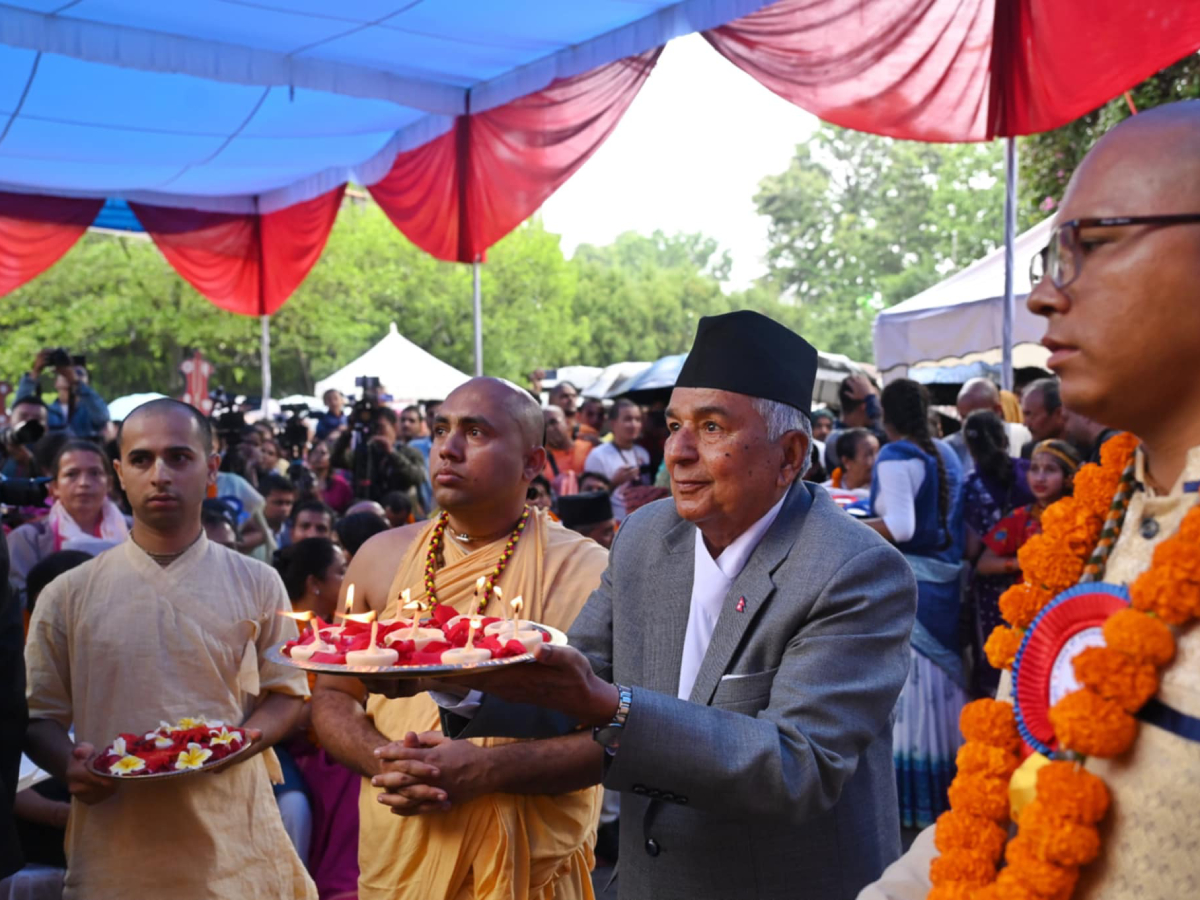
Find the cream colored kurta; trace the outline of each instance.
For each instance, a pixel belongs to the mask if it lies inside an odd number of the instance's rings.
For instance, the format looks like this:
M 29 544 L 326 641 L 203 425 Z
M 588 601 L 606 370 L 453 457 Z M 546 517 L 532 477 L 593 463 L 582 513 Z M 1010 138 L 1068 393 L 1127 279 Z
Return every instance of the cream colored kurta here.
M 364 778 L 360 801 L 360 900 L 591 900 L 592 849 L 602 790 L 596 787 L 561 795 L 487 794 L 441 814 L 399 817 L 375 800 L 380 791 Z M 601 579 L 608 553 L 598 545 L 535 512 L 499 582 L 505 598 L 524 597 L 523 617 L 566 630 Z M 438 600 L 462 613 L 473 612 L 475 579 L 491 571 L 508 537 L 468 554 L 452 541 L 446 541 L 445 566 L 435 574 Z M 367 706 L 377 729 L 391 740 L 401 741 L 408 731 L 421 732 L 440 728 L 438 708 L 428 694 L 398 701 L 371 694 Z M 424 599 L 423 578 L 429 535 L 435 525 L 431 522 L 400 559 L 383 618 L 403 616 L 396 601 L 401 590 L 411 588 L 413 600 Z M 494 597 L 484 612 L 488 615 L 504 615 Z M 475 740 L 485 746 L 512 742 L 505 738 Z
M 265 649 L 296 635 L 295 623 L 277 614 L 291 607 L 278 575 L 268 567 L 207 541 L 203 534 L 196 544 L 164 570 L 130 540 L 57 579 L 42 592 L 33 616 L 26 649 L 30 716 L 74 727 L 76 740 L 102 749 L 120 732 L 144 733 L 188 714 L 239 725 L 270 691 L 307 697 L 305 673 L 266 662 Z M 68 867 L 64 898 L 87 900 L 165 896 L 237 900 L 315 898 L 317 893 L 286 835 L 272 792 L 269 770 L 279 768 L 271 750 L 221 771 L 153 782 L 122 784 L 114 796 L 94 806 L 73 802 L 67 834 Z
M 1143 722 L 1132 748 L 1118 759 L 1088 758 L 1086 768 L 1104 779 L 1112 795 L 1111 809 L 1101 824 L 1102 846 L 1100 858 L 1084 868 L 1072 900 L 1176 900 L 1200 896 L 1200 744 Z M 1150 566 L 1154 548 L 1177 532 L 1183 518 L 1200 500 L 1200 446 L 1190 450 L 1184 472 L 1169 494 L 1158 496 L 1149 488 L 1137 491 L 1131 500 L 1122 532 L 1110 556 L 1104 579 L 1108 583 L 1129 585 Z M 1200 718 L 1200 630 L 1195 622 L 1176 630 L 1177 656 L 1163 674 L 1157 700 L 1189 716 Z M 929 890 L 929 861 L 936 855 L 930 827 L 904 857 L 886 871 L 881 881 L 863 890 L 858 900 L 923 900 Z M 1142 456 L 1137 456 L 1137 480 L 1144 485 Z M 1000 694 L 1011 696 L 1007 673 Z

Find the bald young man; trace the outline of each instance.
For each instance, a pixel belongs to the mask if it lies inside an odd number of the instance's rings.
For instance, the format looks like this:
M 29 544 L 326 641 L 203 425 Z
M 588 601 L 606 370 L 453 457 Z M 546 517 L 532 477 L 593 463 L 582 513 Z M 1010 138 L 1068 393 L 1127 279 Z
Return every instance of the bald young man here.
M 267 649 L 296 635 L 295 624 L 278 614 L 292 610 L 282 581 L 274 569 L 207 540 L 201 525 L 201 507 L 219 466 L 208 421 L 191 406 L 163 398 L 140 406 L 122 422 L 117 473 L 134 513 L 131 539 L 54 580 L 41 594 L 31 622 L 26 651 L 29 708 L 28 755 L 67 785 L 73 799 L 67 838 L 68 862 L 63 897 L 73 899 L 159 896 L 239 900 L 316 899 L 317 892 L 285 832 L 270 784 L 283 778 L 271 746 L 293 730 L 308 692 L 304 672 L 265 661 Z M 218 772 L 144 785 L 120 785 L 91 773 L 87 763 L 120 733 L 142 734 L 186 716 L 246 727 L 253 750 Z
M 1052 353 L 1046 365 L 1060 378 L 1063 403 L 1077 414 L 1137 436 L 1142 441 L 1134 463 L 1135 489 L 1102 577 L 1108 584 L 1127 586 L 1151 566 L 1156 547 L 1177 534 L 1182 520 L 1200 498 L 1200 384 L 1195 363 L 1200 357 L 1200 304 L 1195 301 L 1200 279 L 1200 104 L 1193 101 L 1159 107 L 1122 122 L 1099 141 L 1074 173 L 1057 213 L 1045 260 L 1045 276 L 1035 284 L 1026 302 L 1030 310 L 1046 319 L 1045 345 Z M 1137 736 L 1130 750 L 1115 759 L 1088 758 L 1082 765 L 1104 780 L 1112 800 L 1102 824 L 1100 858 L 1083 868 L 1072 900 L 1174 900 L 1195 895 L 1200 884 L 1200 743 L 1195 725 L 1200 716 L 1200 633 L 1195 622 L 1176 630 L 1176 659 L 1162 671 L 1158 693 L 1142 712 Z M 860 900 L 924 900 L 930 890 L 929 863 L 935 852 L 936 825 L 919 836 L 909 853 L 861 895 Z
M 430 685 L 416 682 L 368 684 L 353 678 L 321 676 L 314 697 L 313 721 L 325 749 L 364 776 L 360 802 L 360 900 L 558 898 L 562 900 L 590 897 L 591 850 L 599 808 L 599 790 L 582 785 L 504 784 L 502 794 L 489 775 L 512 747 L 502 740 L 448 741 L 439 733 L 439 709 L 428 695 L 390 699 L 371 690 L 422 690 Z M 354 585 L 356 610 L 375 610 L 383 619 L 412 616 L 397 601 L 406 588 L 415 602 L 446 605 L 465 615 L 479 610 L 476 580 L 503 569 L 496 582 L 504 596 L 486 595 L 483 610 L 486 615 L 504 615 L 504 601 L 522 597 L 521 616 L 566 630 L 600 579 L 608 554 L 594 542 L 566 529 L 526 503 L 527 487 L 546 465 L 543 412 L 529 394 L 503 380 L 476 377 L 453 392 L 439 408 L 433 424 L 430 466 L 434 496 L 443 515 L 435 520 L 391 530 L 370 539 L 354 557 L 344 583 Z M 413 804 L 393 793 L 382 794 L 397 766 L 376 752 L 392 743 L 424 749 L 428 772 L 437 772 L 437 781 Z M 441 685 L 443 703 L 471 702 L 449 682 Z M 510 541 L 515 541 L 512 556 L 501 562 Z

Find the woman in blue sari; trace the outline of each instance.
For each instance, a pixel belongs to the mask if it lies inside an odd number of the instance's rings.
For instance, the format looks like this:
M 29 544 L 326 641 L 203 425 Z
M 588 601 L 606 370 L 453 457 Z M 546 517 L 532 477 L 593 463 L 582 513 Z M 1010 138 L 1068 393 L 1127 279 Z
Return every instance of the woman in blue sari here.
M 914 381 L 903 379 L 890 383 L 881 395 L 885 426 L 890 442 L 880 450 L 873 476 L 870 501 L 872 517 L 867 523 L 896 545 L 909 561 L 918 582 L 918 609 L 911 640 L 912 660 L 909 677 L 898 701 L 893 744 L 903 827 L 924 828 L 948 807 L 947 790 L 955 771 L 955 755 L 960 744 L 958 718 L 966 699 L 960 640 L 961 579 L 964 535 L 962 505 L 963 475 L 955 452 L 930 434 L 928 392 Z

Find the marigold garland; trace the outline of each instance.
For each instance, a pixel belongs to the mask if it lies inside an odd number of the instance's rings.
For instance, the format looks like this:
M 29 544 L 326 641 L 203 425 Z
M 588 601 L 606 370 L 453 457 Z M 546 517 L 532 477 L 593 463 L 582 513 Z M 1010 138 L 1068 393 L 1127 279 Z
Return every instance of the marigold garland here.
M 1175 643 L 1169 627 L 1158 618 L 1152 617 L 1132 608 L 1119 610 L 1104 623 L 1102 632 L 1107 646 L 1120 651 L 1136 660 L 1152 664 L 1157 667 L 1165 667 L 1174 659 Z
M 1006 868 L 988 873 L 983 862 L 994 863 L 1004 842 L 1008 811 L 998 786 L 1005 788 L 1021 742 L 1010 703 L 984 699 L 965 706 L 959 724 L 966 742 L 957 757 L 959 771 L 950 789 L 951 810 L 939 817 L 934 841 L 942 856 L 932 862 L 930 900 L 1070 900 L 1080 869 L 1101 852 L 1097 827 L 1111 800 L 1103 781 L 1082 768 L 1081 762 L 1061 760 L 1044 765 L 1037 773 L 1037 797 L 1021 813 L 1018 836 L 1006 846 Z M 1200 615 L 1200 505 L 1187 513 L 1178 532 L 1155 548 L 1152 564 L 1130 587 L 1132 606 L 1114 613 L 1103 625 L 1104 647 L 1090 648 L 1076 656 L 1073 667 L 1083 687 L 1054 704 L 1048 714 L 1060 747 L 1076 754 L 1112 757 L 1126 751 L 1137 735 L 1136 711 L 1157 692 L 1160 670 L 1174 659 L 1176 642 L 1168 625 L 1183 625 Z M 1025 581 L 1001 594 L 1000 611 L 1008 625 L 995 629 L 984 647 L 994 666 L 1010 668 L 1027 628 L 1055 595 L 1081 580 L 1096 579 L 1119 532 L 1132 482 L 1132 460 L 1139 440 L 1123 433 L 1103 444 L 1100 465 L 1085 465 L 1076 475 L 1074 497 L 1061 500 L 1043 512 L 1042 534 L 1029 539 L 1018 555 Z
M 1134 713 L 1157 693 L 1159 682 L 1157 671 L 1154 665 L 1136 660 L 1113 648 L 1103 646 L 1084 649 L 1073 661 L 1073 667 L 1078 681 L 1100 696 L 1117 703 L 1127 712 Z

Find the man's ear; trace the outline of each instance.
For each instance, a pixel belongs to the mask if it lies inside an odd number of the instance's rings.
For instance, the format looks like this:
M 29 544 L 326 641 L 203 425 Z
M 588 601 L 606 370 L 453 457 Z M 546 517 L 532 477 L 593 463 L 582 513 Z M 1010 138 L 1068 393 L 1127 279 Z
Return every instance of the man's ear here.
M 118 484 L 124 492 L 126 489 L 123 481 L 122 472 L 122 464 L 119 458 L 112 461 L 112 465 Z M 53 489 L 53 483 L 49 486 Z
M 525 457 L 524 469 L 525 481 L 531 481 L 535 477 L 544 471 L 547 461 L 547 452 L 544 447 L 539 446 L 532 449 Z
M 215 485 L 217 480 L 217 475 L 222 460 L 220 455 L 214 452 L 209 455 L 207 462 L 207 470 L 208 468 L 206 483 L 210 485 Z
M 778 483 L 781 486 L 789 486 L 804 475 L 810 466 L 810 453 L 811 443 L 802 431 L 789 431 L 781 439 L 783 454 Z

